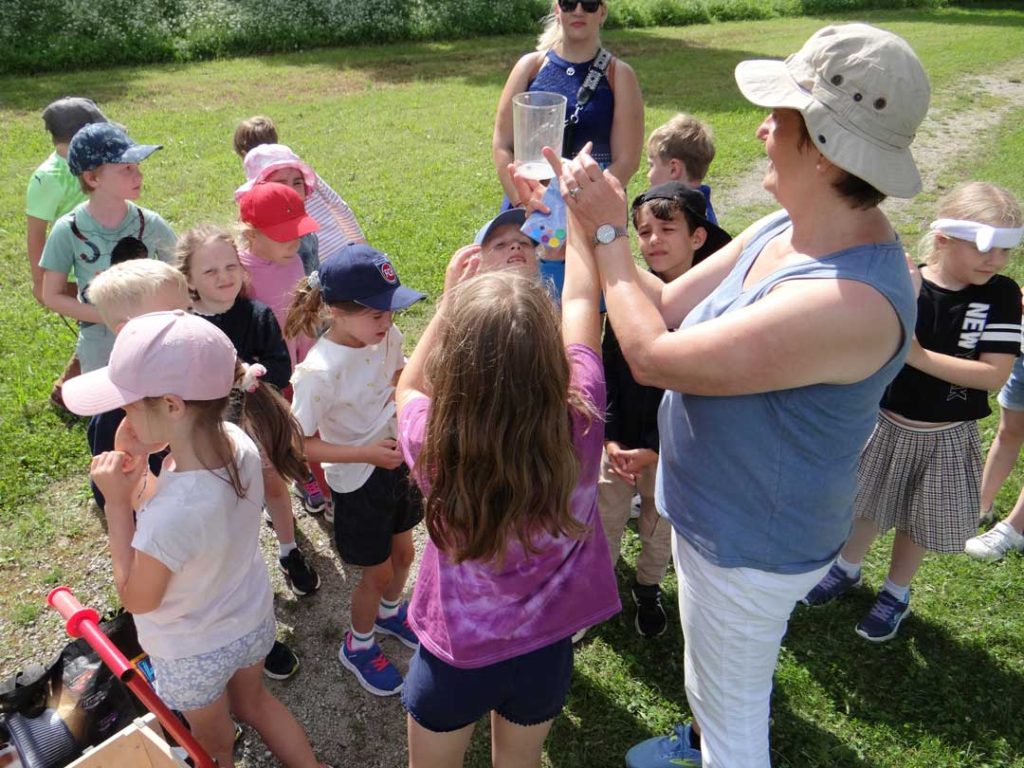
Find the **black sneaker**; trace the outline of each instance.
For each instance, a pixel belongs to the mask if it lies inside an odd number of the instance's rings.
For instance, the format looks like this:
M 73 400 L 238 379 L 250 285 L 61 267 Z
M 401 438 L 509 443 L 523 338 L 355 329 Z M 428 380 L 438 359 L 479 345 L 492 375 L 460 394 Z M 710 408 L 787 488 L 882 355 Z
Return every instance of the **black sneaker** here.
M 316 591 L 320 586 L 320 578 L 316 571 L 308 564 L 299 549 L 295 548 L 284 558 L 279 558 L 279 562 L 287 583 L 294 594 L 299 597 L 306 596 Z
M 269 678 L 277 680 L 284 680 L 293 676 L 299 670 L 299 661 L 295 654 L 284 644 L 275 640 L 272 648 L 266 657 L 264 663 L 264 674 Z
M 661 591 L 659 585 L 642 585 L 634 583 L 632 589 L 632 596 L 637 607 L 635 626 L 637 631 L 642 637 L 649 638 L 657 637 L 665 632 L 667 627 L 667 617 L 661 602 Z

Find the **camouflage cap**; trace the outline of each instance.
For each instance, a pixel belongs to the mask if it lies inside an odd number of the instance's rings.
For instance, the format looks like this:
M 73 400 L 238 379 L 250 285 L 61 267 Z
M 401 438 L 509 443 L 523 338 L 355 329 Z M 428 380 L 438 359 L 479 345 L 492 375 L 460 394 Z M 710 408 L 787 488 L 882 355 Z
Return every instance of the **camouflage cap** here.
M 85 126 L 76 133 L 70 142 L 67 160 L 72 175 L 79 176 L 85 171 L 94 169 L 106 163 L 139 163 L 157 150 L 162 149 L 162 145 L 144 145 L 133 142 L 121 128 L 111 123 L 94 123 Z

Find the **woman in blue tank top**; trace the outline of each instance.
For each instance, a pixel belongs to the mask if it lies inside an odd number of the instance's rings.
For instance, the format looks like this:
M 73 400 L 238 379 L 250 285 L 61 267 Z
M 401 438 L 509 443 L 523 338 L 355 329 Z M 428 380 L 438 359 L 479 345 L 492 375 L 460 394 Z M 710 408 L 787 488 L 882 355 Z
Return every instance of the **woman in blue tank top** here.
M 686 692 L 695 722 L 632 747 L 625 760 L 629 768 L 667 768 L 688 759 L 707 768 L 769 768 L 769 698 L 779 649 L 793 606 L 823 576 L 850 529 L 858 456 L 875 423 L 880 396 L 905 359 L 915 324 L 915 291 L 901 244 L 878 204 L 885 196 L 913 197 L 922 185 L 908 147 L 930 101 L 928 81 L 916 55 L 900 37 L 865 24 L 849 24 L 823 28 L 786 61 L 745 61 L 736 68 L 737 84 L 750 102 L 773 109 L 756 131 L 770 159 L 763 185 L 785 209 L 752 225 L 734 241 L 672 283 L 658 287 L 636 268 L 625 233 L 625 199 L 620 188 L 585 154 L 560 169 L 562 189 L 570 212 L 569 254 L 599 271 L 610 319 L 638 383 L 667 389 L 659 416 L 661 447 L 656 500 L 660 513 L 671 520 L 685 648 Z
M 492 147 L 493 157 L 499 179 L 513 208 L 521 203 L 506 167 L 514 160 L 513 140 L 512 97 L 526 91 L 545 91 L 559 93 L 567 97 L 567 119 L 576 112 L 577 94 L 601 48 L 600 31 L 607 14 L 607 7 L 603 0 L 558 0 L 539 39 L 537 50 L 523 56 L 514 67 L 507 80 L 498 105 Z M 574 157 L 588 140 L 593 142 L 592 155 L 603 168 L 608 168 L 625 187 L 640 165 L 643 137 L 643 103 L 638 81 L 632 68 L 623 61 L 613 58 L 589 102 L 580 109 L 563 149 L 563 156 Z

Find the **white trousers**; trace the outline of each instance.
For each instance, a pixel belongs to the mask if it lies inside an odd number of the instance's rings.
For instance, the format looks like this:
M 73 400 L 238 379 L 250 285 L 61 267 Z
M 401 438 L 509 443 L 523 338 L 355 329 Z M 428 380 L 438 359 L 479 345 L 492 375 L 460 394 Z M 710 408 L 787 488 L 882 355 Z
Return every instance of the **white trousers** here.
M 720 568 L 704 558 L 680 534 L 673 532 L 673 555 L 679 586 L 679 607 L 685 643 L 685 687 L 689 705 L 701 730 L 701 753 L 704 768 L 770 768 L 769 733 L 770 696 L 780 645 L 795 604 L 825 575 L 828 565 L 806 574 L 785 575 L 748 568 Z

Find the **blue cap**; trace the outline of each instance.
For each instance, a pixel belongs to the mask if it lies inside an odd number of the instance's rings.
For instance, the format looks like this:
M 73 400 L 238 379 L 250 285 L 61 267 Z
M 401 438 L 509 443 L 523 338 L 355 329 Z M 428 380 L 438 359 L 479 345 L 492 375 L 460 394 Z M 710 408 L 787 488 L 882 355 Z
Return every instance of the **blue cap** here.
M 93 123 L 83 127 L 76 132 L 69 145 L 67 160 L 71 173 L 79 177 L 84 171 L 94 169 L 106 163 L 139 163 L 157 150 L 162 149 L 162 145 L 138 145 L 130 139 L 122 128 L 112 123 Z
M 319 280 L 324 300 L 329 303 L 351 301 L 379 311 L 390 311 L 401 310 L 425 298 L 424 294 L 401 285 L 397 274 L 388 256 L 368 245 L 349 242 L 338 251 L 325 259 L 319 267 Z
M 506 225 L 515 225 L 517 228 L 522 227 L 526 219 L 526 212 L 524 208 L 512 208 L 503 211 L 478 230 L 473 244 L 482 246 L 484 242 L 493 232 L 496 228 Z

